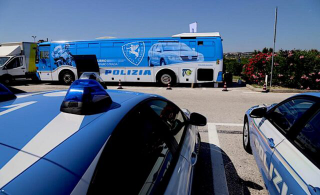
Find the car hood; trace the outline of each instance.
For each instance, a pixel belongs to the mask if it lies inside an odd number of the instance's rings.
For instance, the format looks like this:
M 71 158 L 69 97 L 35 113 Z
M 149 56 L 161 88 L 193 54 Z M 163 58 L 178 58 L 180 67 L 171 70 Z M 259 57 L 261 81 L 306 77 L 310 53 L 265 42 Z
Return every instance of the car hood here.
M 60 106 L 67 91 L 55 91 L 55 92 L 35 94 L 30 94 L 18 95 L 16 99 L 9 101 L 0 103 L 0 122 L 1 126 L 0 137 L 0 143 L 9 147 L 20 150 L 39 133 L 50 125 L 58 127 L 61 123 L 73 123 L 78 120 L 81 120 L 76 128 L 80 128 L 96 118 L 99 115 L 95 115 L 88 120 L 83 120 L 85 116 L 77 117 L 73 117 L 77 115 L 62 113 L 60 111 Z
M 107 91 L 113 100 L 112 104 L 106 112 L 93 115 L 77 115 L 60 112 L 60 106 L 67 91 L 59 91 L 34 94 L 28 94 L 18 95 L 17 99 L 0 103 L 0 157 L 0 189 L 11 188 L 6 192 L 15 194 L 16 185 L 21 187 L 21 181 L 26 188 L 28 188 L 28 182 L 33 184 L 45 183 L 46 186 L 62 179 L 61 186 L 69 185 L 74 187 L 87 170 L 93 161 L 98 155 L 114 129 L 118 123 L 131 108 L 139 102 L 150 96 L 149 95 L 133 92 L 121 92 L 109 90 Z M 38 178 L 48 179 L 52 179 L 52 182 L 43 182 Z M 39 195 L 39 190 L 34 193 Z M 65 193 L 70 195 L 70 190 Z M 38 190 L 43 188 L 31 188 Z M 90 182 L 88 179 L 84 182 Z

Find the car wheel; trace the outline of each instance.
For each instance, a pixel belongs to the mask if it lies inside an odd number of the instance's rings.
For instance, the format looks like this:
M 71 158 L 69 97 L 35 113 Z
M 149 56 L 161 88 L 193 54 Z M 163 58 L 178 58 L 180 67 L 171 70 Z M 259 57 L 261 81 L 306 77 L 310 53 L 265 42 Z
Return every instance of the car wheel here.
M 166 65 L 166 63 L 164 59 L 161 59 L 160 62 L 160 66 L 162 66 Z
M 66 71 L 61 74 L 61 78 L 60 80 L 63 84 L 68 85 L 72 84 L 72 83 L 75 79 L 75 78 L 74 74 L 70 71 Z
M 244 123 L 243 130 L 243 146 L 246 152 L 250 154 L 252 154 L 252 150 L 250 144 L 250 137 L 249 128 L 248 119 L 246 118 Z
M 148 56 L 148 63 L 149 67 L 153 67 L 154 66 L 151 62 L 151 60 Z

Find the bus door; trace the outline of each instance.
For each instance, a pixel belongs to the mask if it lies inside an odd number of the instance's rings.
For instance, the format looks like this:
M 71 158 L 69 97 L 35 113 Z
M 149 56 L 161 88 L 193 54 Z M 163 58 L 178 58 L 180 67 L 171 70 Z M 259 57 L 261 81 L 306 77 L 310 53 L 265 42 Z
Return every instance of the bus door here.
M 197 61 L 201 63 L 205 61 L 206 66 L 204 67 L 199 67 L 197 71 L 197 81 L 204 82 L 212 82 L 216 81 L 218 72 L 220 71 L 219 66 L 219 62 L 217 59 L 218 56 L 216 55 L 215 44 L 214 40 L 210 39 L 199 39 L 197 42 L 197 54 L 198 56 Z
M 39 46 L 39 58 L 38 69 L 39 75 L 41 80 L 52 80 L 52 69 L 50 61 L 50 45 L 43 45 Z
M 73 55 L 74 60 L 77 68 L 77 74 L 79 79 L 81 75 L 81 74 L 85 72 L 95 72 L 99 74 L 100 76 L 100 69 L 98 64 L 96 55 Z

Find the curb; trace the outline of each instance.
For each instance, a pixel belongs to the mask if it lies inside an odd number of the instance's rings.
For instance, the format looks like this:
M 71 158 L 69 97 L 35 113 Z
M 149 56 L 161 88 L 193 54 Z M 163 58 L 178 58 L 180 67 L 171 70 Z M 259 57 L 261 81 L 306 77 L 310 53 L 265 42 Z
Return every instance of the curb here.
M 272 89 L 268 92 L 277 93 L 300 93 L 315 92 L 320 92 L 320 90 L 307 90 L 291 89 Z M 254 91 L 258 92 L 262 92 L 262 88 L 258 88 L 254 87 L 249 84 L 246 84 L 246 87 L 251 90 Z

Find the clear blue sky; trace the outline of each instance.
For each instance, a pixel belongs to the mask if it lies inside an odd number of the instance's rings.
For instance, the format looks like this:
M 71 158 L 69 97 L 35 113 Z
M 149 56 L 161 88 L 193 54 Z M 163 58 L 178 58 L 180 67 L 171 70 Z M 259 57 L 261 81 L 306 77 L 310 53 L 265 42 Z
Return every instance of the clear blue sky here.
M 278 25 L 276 50 L 281 49 L 320 49 L 320 0 L 229 0 L 152 0 L 50 0 L 0 0 L 0 42 L 33 41 L 32 35 L 37 35 L 36 39 L 63 40 L 85 40 L 105 36 L 112 36 L 120 38 L 130 37 L 163 37 L 189 31 L 189 23 L 198 22 L 198 32 L 220 32 L 223 39 L 224 52 L 251 51 L 265 47 L 273 47 L 273 32 L 275 7 L 278 6 Z

